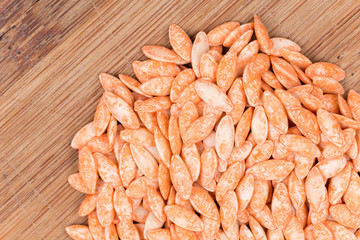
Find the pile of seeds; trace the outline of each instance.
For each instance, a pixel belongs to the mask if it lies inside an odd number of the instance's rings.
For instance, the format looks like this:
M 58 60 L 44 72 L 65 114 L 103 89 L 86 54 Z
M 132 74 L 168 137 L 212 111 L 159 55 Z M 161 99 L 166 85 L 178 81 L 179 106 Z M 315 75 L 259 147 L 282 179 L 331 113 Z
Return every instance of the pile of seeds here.
M 132 66 L 137 79 L 121 74 L 118 78 L 101 72 L 99 79 L 104 91 L 95 113 L 94 120 L 78 131 L 70 145 L 79 151 L 79 172 L 69 176 L 68 181 L 73 188 L 88 195 L 80 206 L 79 215 L 88 217 L 88 226 L 76 225 L 67 227 L 66 231 L 74 239 L 119 239 L 179 240 L 292 239 L 360 239 L 360 178 L 357 172 L 360 168 L 360 95 L 353 90 L 349 91 L 347 101 L 342 96 L 344 90 L 339 82 L 345 78 L 344 69 L 327 62 L 313 63 L 300 52 L 301 48 L 292 40 L 281 38 L 270 38 L 260 19 L 255 14 L 253 22 L 241 25 L 237 22 L 226 22 L 207 33 L 199 32 L 194 41 L 176 24 L 169 26 L 169 36 L 172 49 L 154 45 L 142 47 L 142 51 L 150 60 L 134 62 Z

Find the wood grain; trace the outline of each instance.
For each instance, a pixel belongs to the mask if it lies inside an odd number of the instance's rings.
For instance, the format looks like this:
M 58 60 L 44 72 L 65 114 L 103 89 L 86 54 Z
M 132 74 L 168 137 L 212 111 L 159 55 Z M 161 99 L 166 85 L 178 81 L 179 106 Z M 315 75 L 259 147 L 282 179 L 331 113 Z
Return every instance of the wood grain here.
M 353 88 L 360 90 L 359 80 L 360 50 L 360 2 L 355 0 L 343 1 L 288 1 L 284 0 L 270 1 L 261 0 L 191 1 L 170 0 L 138 1 L 112 0 L 71 1 L 49 0 L 26 1 L 6 0 L 0 2 L 0 144 L 0 165 L 1 175 L 0 190 L 0 239 L 68 239 L 64 229 L 66 225 L 86 223 L 86 218 L 77 217 L 77 209 L 84 196 L 71 188 L 66 181 L 68 175 L 77 171 L 77 152 L 70 148 L 71 139 L 79 128 L 92 120 L 96 104 L 102 92 L 97 76 L 101 71 L 115 74 L 122 73 L 132 75 L 131 62 L 137 59 L 145 59 L 139 48 L 147 43 L 169 46 L 167 27 L 172 23 L 176 23 L 183 27 L 192 37 L 200 30 L 208 31 L 217 25 L 230 20 L 236 20 L 242 23 L 250 21 L 255 13 L 259 15 L 268 29 L 271 36 L 287 37 L 299 43 L 302 48 L 302 52 L 314 61 L 328 61 L 343 67 L 346 71 L 347 76 L 343 83 L 346 89 Z

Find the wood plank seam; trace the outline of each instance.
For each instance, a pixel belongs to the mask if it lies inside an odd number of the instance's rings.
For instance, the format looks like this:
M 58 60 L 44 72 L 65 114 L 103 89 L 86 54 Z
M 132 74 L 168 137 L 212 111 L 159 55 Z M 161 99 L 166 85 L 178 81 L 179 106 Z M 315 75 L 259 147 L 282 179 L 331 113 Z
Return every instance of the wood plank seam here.
M 35 195 L 39 196 L 40 200 L 44 202 L 48 209 L 53 213 L 53 217 L 57 218 L 55 219 L 63 220 L 65 216 L 55 210 L 47 201 L 44 197 L 30 182 L 23 178 L 20 172 L 11 164 L 9 160 L 6 160 L 5 164 L 6 163 L 16 172 L 16 176 L 20 176 L 19 177 L 25 184 L 29 186 L 32 191 Z M 17 194 L 11 186 L 11 185 L 7 180 L 7 178 L 5 178 L 6 183 L 8 187 L 12 190 L 13 194 L 11 195 L 15 196 L 17 203 L 23 211 L 24 211 L 32 225 L 34 226 L 34 230 L 32 231 L 35 231 L 37 226 L 38 226 L 43 222 L 39 222 L 38 224 L 35 224 L 33 219 L 30 219 L 29 215 L 24 208 L 24 206 L 19 202 Z M 3 172 L 3 167 L 0 166 L 1 173 L 6 175 L 4 170 Z M 41 234 L 42 240 L 45 237 Z M 65 182 L 66 186 L 69 183 Z M 39 233 L 39 230 L 35 232 Z
M 53 213 L 57 213 L 53 207 L 47 202 L 45 198 L 30 182 L 23 178 L 20 172 L 11 164 L 9 160 L 6 160 L 6 163 L 16 172 L 17 176 L 19 176 L 21 180 L 23 180 L 31 189 L 35 194 L 36 195 L 40 197 L 40 199 L 44 201 L 44 202 Z M 1 167 L 2 174 L 4 172 Z M 10 184 L 9 185 L 10 187 Z
M 37 225 L 34 223 L 33 219 L 31 219 L 29 215 L 26 210 L 25 210 L 23 205 L 19 202 L 18 196 L 16 192 L 11 186 L 11 185 L 7 179 L 5 172 L 4 170 L 3 172 L 3 167 L 0 166 L 1 173 L 5 176 L 3 178 L 5 182 L 7 187 L 9 188 L 12 193 L 12 195 L 15 199 L 17 204 L 21 210 L 24 214 L 22 215 L 26 216 L 26 217 L 31 225 L 34 227 L 33 232 L 36 231 L 37 234 L 41 236 L 42 239 L 44 239 L 44 236 L 36 230 Z M 20 234 L 21 232 L 17 233 Z
M 105 31 L 109 33 L 114 39 L 116 39 L 112 32 L 109 32 L 109 27 L 108 27 L 106 22 L 102 17 L 96 5 L 93 0 L 91 0 L 91 2 L 95 11 L 98 16 L 98 17 L 103 23 L 105 27 Z M 115 45 L 115 47 L 119 47 L 121 51 L 120 53 L 121 55 L 131 67 L 132 69 L 132 62 L 126 57 L 124 53 L 124 49 L 120 46 L 120 41 L 116 41 L 119 43 Z

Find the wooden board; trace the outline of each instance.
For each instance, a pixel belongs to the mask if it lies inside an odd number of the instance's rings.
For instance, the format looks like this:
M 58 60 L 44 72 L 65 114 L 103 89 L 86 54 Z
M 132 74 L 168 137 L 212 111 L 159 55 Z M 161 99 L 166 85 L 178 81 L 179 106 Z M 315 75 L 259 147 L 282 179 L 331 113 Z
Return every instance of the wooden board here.
M 343 82 L 346 89 L 353 88 L 360 90 L 359 78 L 360 52 L 360 2 L 356 0 L 340 1 L 331 0 L 325 1 L 250 0 L 202 1 L 168 0 L 138 1 L 112 0 L 108 1 L 94 0 L 83 1 L 37 0 L 29 1 L 6 0 L 0 2 L 0 162 L 1 177 L 0 188 L 0 239 L 69 239 L 64 230 L 67 225 L 87 223 L 86 218 L 77 217 L 77 210 L 84 196 L 71 188 L 66 182 L 67 176 L 77 171 L 77 151 L 69 147 L 72 137 L 80 127 L 91 121 L 99 98 L 103 92 L 96 76 L 101 72 L 116 74 L 122 73 L 132 75 L 131 62 L 137 59 L 144 59 L 140 49 L 144 44 L 157 44 L 169 46 L 167 29 L 171 23 L 179 23 L 192 37 L 200 30 L 207 31 L 226 21 L 236 20 L 242 23 L 251 21 L 254 13 L 259 15 L 268 29 L 271 36 L 279 36 L 289 38 L 297 42 L 302 48 L 302 52 L 314 61 L 327 61 L 337 64 L 346 70 L 347 77 Z

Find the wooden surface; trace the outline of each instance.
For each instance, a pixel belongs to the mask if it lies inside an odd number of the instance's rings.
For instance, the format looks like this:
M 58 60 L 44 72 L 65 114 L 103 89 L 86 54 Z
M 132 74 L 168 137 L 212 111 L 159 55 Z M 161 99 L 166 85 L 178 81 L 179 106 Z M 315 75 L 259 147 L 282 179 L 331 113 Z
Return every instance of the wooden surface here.
M 324 60 L 337 64 L 345 69 L 347 75 L 343 83 L 346 89 L 353 88 L 360 90 L 359 78 L 360 52 L 360 2 L 356 0 L 338 1 L 290 1 L 286 0 L 272 1 L 253 0 L 213 1 L 165 1 L 85 0 L 81 1 L 39 0 L 35 1 L 1 0 L 0 5 L 0 177 L 0 239 L 68 239 L 64 229 L 66 225 L 87 223 L 86 218 L 77 217 L 77 211 L 84 195 L 73 190 L 66 182 L 67 176 L 77 171 L 77 152 L 69 147 L 72 137 L 80 127 L 91 121 L 99 98 L 102 92 L 97 76 L 101 72 L 116 74 L 122 73 L 132 75 L 131 62 L 137 59 L 144 59 L 139 48 L 146 44 L 157 44 L 169 46 L 167 29 L 171 23 L 176 23 L 183 27 L 192 37 L 200 30 L 208 31 L 217 25 L 230 20 L 236 20 L 242 23 L 251 21 L 254 13 L 258 14 L 268 29 L 271 36 L 279 36 L 289 38 L 297 42 L 302 48 L 302 52 L 314 61 Z

